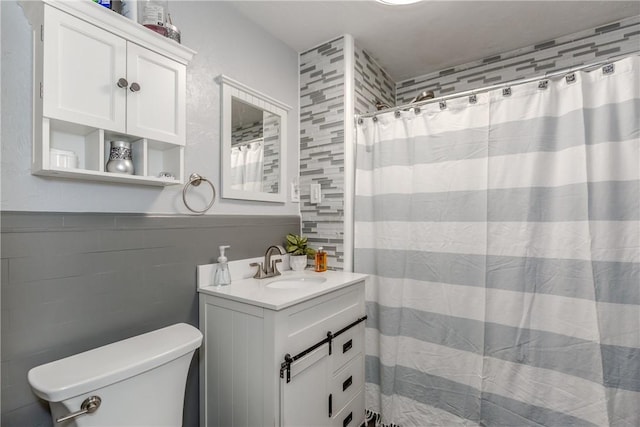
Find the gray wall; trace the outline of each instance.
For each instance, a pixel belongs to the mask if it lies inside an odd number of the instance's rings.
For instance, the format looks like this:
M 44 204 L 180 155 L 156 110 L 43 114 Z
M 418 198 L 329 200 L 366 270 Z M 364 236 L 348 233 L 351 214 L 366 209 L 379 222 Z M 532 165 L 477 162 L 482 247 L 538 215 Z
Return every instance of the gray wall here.
M 382 67 L 378 65 L 368 53 L 356 44 L 354 52 L 354 60 L 355 100 L 354 104 L 355 114 L 362 114 L 375 110 L 376 101 L 380 101 L 390 106 L 395 105 L 395 83 Z
M 230 260 L 261 256 L 270 244 L 283 243 L 285 234 L 300 230 L 299 216 L 148 216 L 139 214 L 43 213 L 3 212 L 1 216 L 2 328 L 2 427 L 49 426 L 51 422 L 47 405 L 37 399 L 30 389 L 27 380 L 27 372 L 31 367 L 179 322 L 186 322 L 198 327 L 198 299 L 196 291 L 196 265 L 215 262 L 220 244 L 232 244 L 228 254 Z M 190 370 L 186 393 L 184 426 L 198 426 L 198 373 L 196 356 Z

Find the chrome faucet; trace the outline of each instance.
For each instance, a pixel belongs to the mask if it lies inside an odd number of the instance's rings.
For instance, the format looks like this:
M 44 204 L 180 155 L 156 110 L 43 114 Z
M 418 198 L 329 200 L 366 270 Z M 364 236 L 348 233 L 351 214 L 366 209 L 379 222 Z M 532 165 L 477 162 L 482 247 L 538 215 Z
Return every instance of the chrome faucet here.
M 256 274 L 252 277 L 259 279 L 273 277 L 281 275 L 277 268 L 277 263 L 282 262 L 282 260 L 280 259 L 271 260 L 271 258 L 274 253 L 274 251 L 278 251 L 279 255 L 284 255 L 286 253 L 283 247 L 279 245 L 272 245 L 266 250 L 264 263 L 251 263 L 250 266 L 254 267 L 258 267 Z

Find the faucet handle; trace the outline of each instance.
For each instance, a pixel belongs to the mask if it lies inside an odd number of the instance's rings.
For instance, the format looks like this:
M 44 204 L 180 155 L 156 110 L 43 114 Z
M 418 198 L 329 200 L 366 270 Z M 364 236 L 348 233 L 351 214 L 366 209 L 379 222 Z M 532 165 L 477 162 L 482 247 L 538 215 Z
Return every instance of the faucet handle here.
M 263 263 L 259 263 L 255 262 L 254 263 L 250 263 L 250 267 L 258 267 L 257 270 L 256 274 L 252 277 L 254 278 L 259 279 L 265 278 L 265 274 L 263 266 Z
M 272 264 L 273 276 L 277 276 L 282 274 L 281 273 L 278 269 L 276 264 L 282 262 L 282 259 L 274 259 L 273 261 L 272 259 Z

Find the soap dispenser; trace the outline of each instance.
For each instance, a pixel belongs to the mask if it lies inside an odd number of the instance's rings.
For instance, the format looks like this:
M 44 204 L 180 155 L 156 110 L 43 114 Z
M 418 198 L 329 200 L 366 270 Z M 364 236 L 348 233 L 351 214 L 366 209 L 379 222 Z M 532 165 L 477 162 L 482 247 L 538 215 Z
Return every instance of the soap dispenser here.
M 223 286 L 231 284 L 231 279 L 230 272 L 228 267 L 227 258 L 225 255 L 225 250 L 231 247 L 227 245 L 225 246 L 219 246 L 220 255 L 217 260 L 218 262 L 214 277 L 214 286 Z
M 323 247 L 319 247 L 315 255 L 315 271 L 318 272 L 323 272 L 327 271 L 327 255 L 326 251 L 323 250 Z

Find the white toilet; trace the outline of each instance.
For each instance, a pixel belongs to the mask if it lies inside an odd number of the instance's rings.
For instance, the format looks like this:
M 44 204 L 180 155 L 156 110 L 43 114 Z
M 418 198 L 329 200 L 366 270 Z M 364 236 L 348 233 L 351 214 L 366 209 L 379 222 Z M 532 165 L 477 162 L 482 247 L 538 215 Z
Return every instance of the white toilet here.
M 199 330 L 187 324 L 181 323 L 78 354 L 31 369 L 28 374 L 29 383 L 37 395 L 49 402 L 55 425 L 64 427 L 107 426 L 148 427 L 171 426 L 181 426 L 186 379 L 192 355 L 202 342 L 202 335 Z M 89 412 L 64 420 L 60 419 L 83 409 Z

